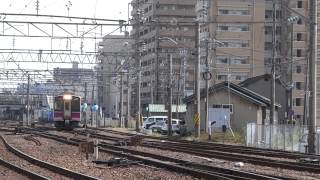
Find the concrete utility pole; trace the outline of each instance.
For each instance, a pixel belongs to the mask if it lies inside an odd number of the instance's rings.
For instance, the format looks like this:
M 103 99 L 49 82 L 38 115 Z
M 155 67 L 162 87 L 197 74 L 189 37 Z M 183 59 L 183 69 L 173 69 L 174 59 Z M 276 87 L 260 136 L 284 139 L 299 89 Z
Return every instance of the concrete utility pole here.
M 87 82 L 85 82 L 85 88 L 84 97 L 84 101 L 87 102 Z
M 200 131 L 201 127 L 200 120 L 200 107 L 201 103 L 200 98 L 200 66 L 201 58 L 200 39 L 200 23 L 198 22 L 196 22 L 195 31 L 196 33 L 195 44 L 197 51 L 197 62 L 195 63 L 195 67 L 196 71 L 195 76 L 196 85 L 195 90 L 196 100 L 195 115 L 194 119 L 195 125 L 195 137 L 200 138 Z
M 27 119 L 27 126 L 29 126 L 30 122 L 30 111 L 29 113 L 30 109 L 30 96 L 29 98 L 30 94 L 30 76 L 28 73 L 28 78 L 27 93 L 27 108 L 26 106 L 27 110 L 27 115 L 26 113 Z
M 273 48 L 272 53 L 271 72 L 271 87 L 270 91 L 271 97 L 270 118 L 270 124 L 272 124 L 274 123 L 275 109 L 275 90 L 276 68 L 276 50 L 277 46 L 276 35 L 276 18 L 277 12 L 276 8 L 277 0 L 273 0 L 273 17 L 272 24 L 273 22 L 272 31 L 272 40 Z
M 93 85 L 92 90 L 92 95 L 91 106 L 91 126 L 93 126 L 93 111 L 92 110 L 93 110 L 92 106 L 93 108 L 94 98 L 94 93 L 95 85 Z
M 205 80 L 206 97 L 205 108 L 206 113 L 205 116 L 205 129 L 207 134 L 209 131 L 209 130 L 211 131 L 211 128 L 208 126 L 212 126 L 209 123 L 209 86 L 209 80 L 213 77 L 208 77 L 208 75 L 211 76 L 210 72 L 209 63 L 209 40 L 211 37 L 211 35 L 209 34 L 206 40 L 206 76 L 204 76 Z M 206 11 L 207 13 L 207 25 L 209 30 L 210 30 L 211 15 L 211 0 L 208 0 L 207 3 Z M 209 141 L 211 138 L 211 132 L 209 134 Z
M 203 77 L 205 81 L 205 91 L 206 95 L 205 108 L 205 130 L 207 134 L 209 131 L 209 111 L 208 113 L 209 105 L 209 76 L 208 78 L 209 72 L 209 40 L 207 37 L 206 42 L 206 62 L 205 60 L 206 66 L 206 70 L 204 75 L 203 76 Z
M 309 12 L 310 22 L 309 47 L 309 53 L 310 51 L 309 60 L 309 69 L 310 67 L 309 76 L 310 79 L 309 84 L 310 97 L 309 104 L 309 116 L 308 131 L 309 129 L 308 138 L 308 153 L 313 154 L 316 152 L 315 149 L 315 135 L 316 113 L 316 105 L 317 75 L 317 61 L 316 63 L 317 57 L 317 1 L 315 0 L 310 0 L 310 8 Z
M 168 114 L 169 112 L 168 119 L 168 136 L 172 136 L 172 85 L 173 87 L 172 78 L 172 53 L 170 53 L 169 64 L 169 80 L 168 95 L 169 101 Z
M 122 119 L 123 115 L 123 72 L 120 72 L 120 108 L 119 106 L 120 110 L 120 116 L 119 114 L 120 121 L 120 128 L 123 128 L 124 124 L 123 121 L 123 117 Z
M 291 45 L 290 49 L 291 47 L 290 54 L 291 58 L 290 67 L 290 89 L 289 93 L 290 91 L 289 98 L 289 111 L 287 112 L 288 114 L 288 116 L 290 123 L 294 124 L 293 123 L 293 86 L 294 88 L 293 82 L 294 84 L 293 79 L 293 43 L 294 39 L 293 39 L 294 24 L 295 23 L 291 22 Z
M 141 112 L 141 74 L 141 51 L 139 54 L 139 43 L 140 23 L 142 15 L 142 12 L 139 8 L 135 18 L 136 31 L 135 32 L 135 44 L 136 58 L 138 64 L 137 69 L 138 67 L 137 80 L 137 112 L 136 127 L 136 131 L 139 132 L 140 132 L 140 128 Z M 139 1 L 137 1 L 137 7 L 139 7 Z
M 130 75 L 128 71 L 127 78 L 127 117 L 125 123 L 125 128 L 128 128 L 128 124 L 130 117 L 130 85 L 129 81 Z
M 293 77 L 293 52 L 294 32 L 294 23 L 298 21 L 299 19 L 299 17 L 297 16 L 292 16 L 287 19 L 287 22 L 289 22 L 291 26 L 291 35 L 290 55 L 290 75 L 290 87 L 288 99 L 289 101 L 289 108 L 287 108 L 288 121 L 289 120 L 292 124 L 293 122 L 293 114 L 294 116 L 293 109 L 293 86 L 294 88 L 293 82 L 294 84 Z

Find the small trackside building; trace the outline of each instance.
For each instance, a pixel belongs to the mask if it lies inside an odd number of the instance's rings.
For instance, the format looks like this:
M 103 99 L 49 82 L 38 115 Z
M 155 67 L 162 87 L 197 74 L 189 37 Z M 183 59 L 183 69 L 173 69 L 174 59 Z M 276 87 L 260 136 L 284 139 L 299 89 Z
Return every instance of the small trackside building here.
M 259 94 L 235 84 L 233 83 L 224 82 L 214 85 L 209 88 L 209 108 L 217 109 L 218 108 L 226 109 L 230 109 L 230 126 L 233 131 L 244 132 L 246 127 L 247 123 L 269 124 L 270 104 L 270 100 L 267 98 Z M 194 117 L 196 104 L 195 103 L 195 96 L 194 94 L 183 99 L 187 106 L 186 119 L 186 125 L 188 131 L 194 131 Z M 201 110 L 200 117 L 201 131 L 205 131 L 205 92 L 203 89 L 201 92 Z M 276 109 L 275 114 L 275 125 L 278 120 L 278 109 L 282 106 L 276 103 L 275 105 Z M 214 116 L 209 115 L 209 120 Z

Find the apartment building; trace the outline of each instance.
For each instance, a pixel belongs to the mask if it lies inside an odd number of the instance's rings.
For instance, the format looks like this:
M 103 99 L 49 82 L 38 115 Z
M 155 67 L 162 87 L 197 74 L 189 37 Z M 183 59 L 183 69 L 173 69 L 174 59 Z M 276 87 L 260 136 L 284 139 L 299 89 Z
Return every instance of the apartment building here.
M 209 49 L 208 54 L 204 53 L 203 59 L 209 57 L 210 71 L 215 75 L 211 83 L 217 83 L 228 80 L 238 83 L 248 78 L 260 75 L 265 73 L 264 60 L 264 32 L 265 4 L 264 0 L 258 0 L 254 1 L 250 0 L 215 0 L 217 1 L 198 0 L 196 11 L 199 19 L 204 22 L 201 27 L 201 40 L 207 39 L 209 43 L 203 43 L 202 49 Z
M 212 41 L 219 41 L 209 47 L 210 51 L 208 56 L 212 65 L 211 70 L 215 75 L 215 83 L 230 79 L 233 82 L 240 82 L 248 78 L 271 72 L 272 52 L 273 48 L 272 39 L 272 25 L 273 9 L 272 0 L 219 0 L 215 1 L 199 0 L 196 9 L 199 18 L 204 21 L 209 21 L 208 25 L 202 27 L 202 38 L 208 38 Z M 292 110 L 295 119 L 301 122 L 303 118 L 304 93 L 306 74 L 307 40 L 308 40 L 307 25 L 305 18 L 299 16 L 296 12 L 303 16 L 308 17 L 308 0 L 280 0 L 276 6 L 277 11 L 276 22 L 277 26 L 276 31 L 277 46 L 276 47 L 276 74 L 286 88 L 293 87 L 292 94 Z M 290 106 L 290 92 L 288 89 L 288 106 Z M 288 18 L 298 16 L 294 21 L 288 21 Z M 291 60 L 294 62 L 291 67 Z M 291 68 L 293 73 L 291 77 Z
M 128 95 L 130 98 L 130 86 L 129 82 L 135 81 L 129 77 L 129 72 L 131 76 L 136 71 L 133 67 L 131 63 L 132 49 L 132 39 L 130 39 L 124 35 L 109 35 L 104 37 L 102 42 L 99 43 L 99 59 L 100 63 L 97 69 L 98 77 L 98 84 L 97 82 L 99 104 L 102 107 L 106 117 L 119 118 L 121 98 L 121 88 L 123 92 L 122 97 L 123 106 L 122 107 L 122 113 L 125 117 L 127 113 L 128 99 Z
M 133 27 L 131 35 L 135 39 L 136 59 L 141 61 L 141 98 L 142 110 L 144 111 L 148 104 L 163 104 L 167 103 L 169 80 L 172 80 L 173 96 L 173 103 L 175 103 L 185 95 L 193 93 L 194 85 L 194 56 L 190 54 L 194 51 L 195 41 L 195 7 L 196 1 L 192 0 L 134 0 L 130 2 L 132 9 L 131 14 L 133 21 L 131 21 Z M 172 54 L 173 78 L 169 79 L 169 62 L 170 56 Z M 138 88 L 134 88 L 133 91 L 136 92 Z
M 287 112 L 290 111 L 290 105 L 291 97 L 290 93 L 292 93 L 292 106 L 293 118 L 299 123 L 303 123 L 305 87 L 305 83 L 307 70 L 307 65 L 308 32 L 308 24 L 305 18 L 309 16 L 308 5 L 308 0 L 282 0 L 277 5 L 277 38 L 279 42 L 277 42 L 277 56 L 276 65 L 277 69 L 276 73 L 279 78 L 288 89 L 288 108 Z M 266 36 L 265 45 L 266 43 L 265 62 L 267 67 L 271 67 L 271 59 L 270 55 L 272 50 L 272 43 L 271 39 L 272 35 L 272 23 L 267 23 L 265 28 Z M 273 12 L 272 1 L 266 1 L 266 21 L 272 21 L 272 14 Z M 295 20 L 288 20 L 293 17 L 296 17 Z M 300 15 L 296 14 L 297 11 Z M 292 88 L 292 91 L 289 89 Z

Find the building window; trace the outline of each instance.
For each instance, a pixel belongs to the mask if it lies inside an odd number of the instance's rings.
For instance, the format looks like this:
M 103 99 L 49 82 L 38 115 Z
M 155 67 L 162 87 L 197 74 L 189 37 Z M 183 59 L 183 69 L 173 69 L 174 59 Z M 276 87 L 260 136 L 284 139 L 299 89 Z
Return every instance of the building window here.
M 296 73 L 298 74 L 302 73 L 302 67 L 299 65 L 297 65 L 296 68 Z
M 245 16 L 250 15 L 249 9 L 245 8 L 238 8 L 234 7 L 236 8 L 219 8 L 218 13 L 218 15 L 240 15 Z
M 227 79 L 227 75 L 217 75 L 217 79 L 219 80 L 223 80 L 226 81 Z
M 228 64 L 228 57 L 223 57 L 219 56 L 221 57 L 217 57 L 217 64 Z
M 298 90 L 303 90 L 304 86 L 303 88 L 304 84 L 303 82 L 295 82 L 295 89 Z
M 233 56 L 218 56 L 217 59 L 217 64 L 248 64 L 249 61 L 249 57 Z
M 249 47 L 249 41 L 243 40 L 224 40 L 226 41 L 222 41 L 224 45 L 223 47 L 226 48 L 245 48 Z
M 303 99 L 301 98 L 294 98 L 293 101 L 293 105 L 296 106 L 302 106 L 303 104 Z
M 298 57 L 302 57 L 302 49 L 297 49 L 296 52 L 296 56 Z
M 297 8 L 303 8 L 303 2 L 301 1 L 297 1 Z
M 229 109 L 231 114 L 233 113 L 233 104 L 214 104 L 213 103 L 212 108 L 216 108 Z
M 303 34 L 301 33 L 297 33 L 296 36 L 296 40 L 299 41 L 303 41 Z
M 218 28 L 217 30 L 221 32 L 248 32 L 249 30 L 249 25 L 247 24 L 220 24 L 219 26 L 218 24 Z

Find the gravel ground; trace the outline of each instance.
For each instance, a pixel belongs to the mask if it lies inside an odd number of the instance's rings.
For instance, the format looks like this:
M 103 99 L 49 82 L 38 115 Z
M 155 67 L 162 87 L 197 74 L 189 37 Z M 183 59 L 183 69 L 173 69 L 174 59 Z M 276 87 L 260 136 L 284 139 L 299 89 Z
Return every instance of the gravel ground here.
M 247 156 L 263 158 L 272 160 L 285 161 L 292 162 L 296 162 L 296 160 L 294 159 L 282 158 L 266 156 L 257 155 L 245 154 Z M 130 136 L 126 136 L 118 134 L 113 134 L 109 132 L 100 131 L 96 131 L 100 134 L 101 134 L 114 137 L 124 138 L 128 138 Z M 148 139 L 143 140 L 147 142 L 149 141 L 160 142 L 163 140 L 149 139 Z M 120 129 L 119 131 L 121 132 L 125 132 L 124 130 Z M 214 148 L 212 151 L 223 151 L 221 150 L 214 150 Z M 240 153 L 231 153 L 234 154 L 239 154 L 243 155 Z M 179 145 L 178 143 L 177 145 Z M 211 152 L 213 153 L 215 152 Z M 123 131 L 120 131 L 121 130 Z
M 269 167 L 261 166 L 246 163 L 245 162 L 243 167 L 239 168 L 235 166 L 235 162 L 224 160 L 216 159 L 201 157 L 184 153 L 171 151 L 161 150 L 154 148 L 149 148 L 137 146 L 138 147 L 129 147 L 127 148 L 132 149 L 162 155 L 164 154 L 169 157 L 186 160 L 189 161 L 197 163 L 204 164 L 212 166 L 224 167 L 225 168 L 242 170 L 250 172 L 259 173 L 278 176 L 295 178 L 298 179 L 320 179 L 320 172 L 317 174 L 305 172 L 289 170 Z
M 25 160 L 15 155 L 6 149 L 6 148 L 1 139 L 0 142 L 0 157 L 10 162 L 23 168 L 39 174 L 43 176 L 52 178 L 53 179 L 68 179 L 65 177 L 55 173 L 48 170 L 32 164 Z M 24 139 L 20 137 L 15 135 L 5 135 L 6 138 L 11 139 L 17 138 L 18 139 Z M 32 145 L 33 144 L 28 141 L 28 143 Z
M 18 173 L 3 166 L 0 166 L 0 176 L 2 180 L 21 180 L 30 179 Z
M 185 153 L 169 151 L 161 150 L 154 148 L 150 148 L 138 146 L 139 147 L 128 147 L 131 149 L 154 153 L 161 155 L 166 154 L 166 157 L 167 156 L 179 159 L 187 160 L 198 163 L 227 168 L 239 169 L 251 172 L 260 173 L 271 175 L 281 176 L 286 177 L 290 177 L 300 179 L 320 179 L 320 173 L 318 174 L 314 174 L 312 173 L 295 171 L 269 167 L 253 165 L 254 164 L 249 164 L 245 163 L 245 166 L 241 168 L 235 167 L 235 162 L 224 160 L 209 158 L 201 157 Z M 62 132 L 57 132 L 54 134 L 62 135 L 70 138 L 70 134 Z M 114 135 L 107 132 L 99 132 L 99 133 L 107 135 Z M 272 159 L 283 160 L 288 160 L 286 159 L 276 158 L 272 158 Z M 118 138 L 122 135 L 117 135 Z
M 42 146 L 36 146 L 34 143 L 27 141 L 20 136 L 8 136 L 7 139 L 10 143 L 19 149 L 39 159 L 79 172 L 103 179 L 140 179 L 138 180 L 147 179 L 159 179 L 163 180 L 170 179 L 179 179 L 184 180 L 195 179 L 195 178 L 181 174 L 161 169 L 139 165 L 133 165 L 126 167 L 108 167 L 104 165 L 97 165 L 86 160 L 84 154 L 79 153 L 78 147 L 67 145 L 53 140 L 37 137 L 36 138 L 41 141 Z M 107 160 L 113 157 L 112 155 L 104 153 L 99 153 L 99 160 Z
M 264 166 L 259 166 L 251 164 L 245 163 L 245 166 L 240 168 L 236 167 L 235 166 L 235 162 L 230 161 L 226 160 L 217 159 L 202 157 L 197 156 L 185 153 L 170 151 L 161 150 L 154 148 L 150 148 L 138 146 L 139 147 L 128 147 L 131 149 L 143 151 L 157 154 L 162 155 L 166 154 L 166 156 L 190 161 L 198 163 L 227 168 L 239 169 L 251 172 L 257 173 L 261 173 L 265 174 L 278 176 L 289 177 L 299 179 L 320 179 L 320 173 L 318 174 L 311 173 L 307 172 L 296 171 L 284 169 L 268 167 Z M 285 161 L 294 161 L 296 160 L 281 158 L 277 158 L 262 156 L 252 155 L 250 156 L 257 157 L 262 157 L 262 158 L 278 160 Z M 108 135 L 116 137 L 127 137 L 118 134 L 114 134 L 107 132 L 99 131 L 100 134 Z M 63 135 L 68 137 L 68 134 L 62 132 L 58 132 L 59 135 Z M 154 140 L 152 141 L 156 141 L 158 140 Z

